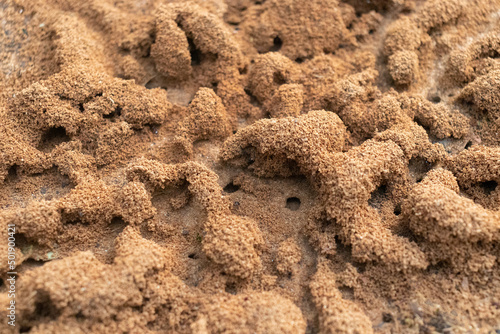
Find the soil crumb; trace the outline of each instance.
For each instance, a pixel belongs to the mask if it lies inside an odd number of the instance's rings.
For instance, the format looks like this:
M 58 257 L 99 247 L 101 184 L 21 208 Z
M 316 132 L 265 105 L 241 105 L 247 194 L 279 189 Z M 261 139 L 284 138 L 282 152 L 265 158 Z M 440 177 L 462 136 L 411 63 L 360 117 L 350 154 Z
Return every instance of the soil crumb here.
M 0 0 L 0 236 L 0 333 L 303 333 L 500 334 L 500 0 Z M 7 279 L 16 271 L 16 326 L 8 325 L 12 286 Z M 9 226 L 15 226 L 15 247 L 9 246 Z M 15 254 L 16 267 L 7 265 Z

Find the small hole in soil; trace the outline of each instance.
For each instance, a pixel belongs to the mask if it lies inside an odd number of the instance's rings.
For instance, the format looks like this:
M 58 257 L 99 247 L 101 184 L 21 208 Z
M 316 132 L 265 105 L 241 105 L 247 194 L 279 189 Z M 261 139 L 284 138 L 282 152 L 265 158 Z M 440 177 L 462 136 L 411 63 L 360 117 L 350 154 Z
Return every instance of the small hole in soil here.
M 35 268 L 43 266 L 45 263 L 45 261 L 41 260 L 36 260 L 32 258 L 30 258 L 22 262 L 23 267 L 33 269 L 31 268 Z
M 245 93 L 250 97 L 250 103 L 254 106 L 260 107 L 260 104 L 258 100 L 252 93 L 249 89 L 244 89 Z
M 401 214 L 401 206 L 399 203 L 394 209 L 394 213 L 397 217 L 398 216 Z
M 223 188 L 224 192 L 229 193 L 233 193 L 239 190 L 240 188 L 240 186 L 234 184 L 232 180 L 229 184 L 228 184 Z
M 3 287 L 4 283 L 3 279 L 0 278 L 0 288 Z
M 345 261 L 351 262 L 352 260 L 352 246 L 348 244 L 347 244 L 337 235 L 335 235 L 334 239 L 335 241 L 337 253 L 340 256 L 345 259 Z
M 321 232 L 324 233 L 329 230 L 333 230 L 332 229 L 335 225 L 336 224 L 336 220 L 324 219 L 321 223 Z
M 18 165 L 14 164 L 8 169 L 7 180 L 9 181 L 13 181 L 17 179 L 18 177 Z
M 368 203 L 374 208 L 379 209 L 381 208 L 381 204 L 387 197 L 387 186 L 385 185 L 380 185 L 376 190 L 372 192 L 371 197 Z
M 110 231 L 117 235 L 121 233 L 125 228 L 127 225 L 127 224 L 123 219 L 122 217 L 116 216 L 118 217 L 113 217 L 108 227 Z
M 38 294 L 38 299 L 35 303 L 35 310 L 32 315 L 35 319 L 46 318 L 53 320 L 57 319 L 59 317 L 60 313 L 59 309 L 55 306 L 50 297 L 47 293 L 42 292 Z
M 23 249 L 23 247 L 25 247 L 33 245 L 36 247 L 37 245 L 37 243 L 32 241 L 33 242 L 28 242 L 28 241 L 25 235 L 22 233 L 17 232 L 15 237 L 16 239 L 16 246 L 20 247 L 19 248 L 19 249 Z
M 301 64 L 304 62 L 304 58 L 299 58 L 301 57 L 295 59 L 295 61 L 296 63 Z
M 346 286 L 343 286 L 339 287 L 339 289 L 340 293 L 341 292 L 343 299 L 352 300 L 354 300 L 354 289 L 351 287 Z
M 188 258 L 193 259 L 197 259 L 197 255 L 194 253 L 192 253 L 188 255 Z
M 465 144 L 465 149 L 469 149 L 472 145 L 472 141 L 468 141 L 466 145 Z
M 420 157 L 416 157 L 409 160 L 409 167 L 410 175 L 417 181 L 415 182 L 420 182 L 432 168 L 433 164 L 425 159 L 425 158 Z
M 188 39 L 189 48 L 191 59 L 191 64 L 192 66 L 199 65 L 201 64 L 202 56 L 202 54 L 200 50 L 196 48 L 196 45 L 195 45 L 193 40 L 189 38 Z
M 436 104 L 441 102 L 441 98 L 440 97 L 436 95 L 436 96 L 431 97 L 430 100 L 431 102 L 436 103 Z
M 230 294 L 235 295 L 237 294 L 237 290 L 236 285 L 235 283 L 227 283 L 226 285 L 225 292 L 229 293 Z
M 301 202 L 299 198 L 295 197 L 291 197 L 286 200 L 286 208 L 292 211 L 296 211 L 300 208 Z
M 485 181 L 487 182 L 482 182 L 479 184 L 481 188 L 482 188 L 486 195 L 489 195 L 497 188 L 498 184 L 496 181 Z
M 251 164 L 255 163 L 256 156 L 256 152 L 255 148 L 251 147 L 243 149 L 243 156 L 246 161 L 247 165 L 251 165 Z
M 388 323 L 393 321 L 393 316 L 389 313 L 384 313 L 383 312 L 382 317 L 383 322 Z
M 119 106 L 117 106 L 114 111 L 108 114 L 104 115 L 103 114 L 103 118 L 108 119 L 112 119 L 118 117 L 120 117 L 122 112 L 122 108 Z
M 157 124 L 148 124 L 145 126 L 149 127 L 150 131 L 155 135 L 158 135 L 159 131 L 159 125 Z
M 65 225 L 74 225 L 83 224 L 79 218 L 71 217 L 67 216 L 69 217 L 65 217 L 64 222 Z
M 363 273 L 366 271 L 366 263 L 354 262 L 352 262 L 352 265 L 357 269 L 358 273 L 362 274 Z
M 156 77 L 154 77 L 148 81 L 145 85 L 145 86 L 147 89 L 162 88 L 166 90 L 167 90 L 166 88 L 162 87 L 158 78 Z
M 402 226 L 398 226 L 397 229 L 398 230 L 393 230 L 393 233 L 398 236 L 405 238 L 411 241 L 415 241 L 416 243 L 417 238 L 416 236 L 410 228 L 406 225 Z
M 443 270 L 447 265 L 447 263 L 443 261 L 439 261 L 435 264 L 432 264 L 427 267 L 427 272 L 430 273 L 435 274 Z
M 40 151 L 49 152 L 61 143 L 70 141 L 70 137 L 66 133 L 65 127 L 53 127 L 44 133 L 38 147 Z
M 247 74 L 248 70 L 246 66 L 245 67 L 241 69 L 240 67 L 239 72 L 239 73 L 243 75 L 246 74 Z
M 283 44 L 283 43 L 279 36 L 276 36 L 273 41 L 273 45 L 270 50 L 272 52 L 278 52 L 281 48 Z
M 372 35 L 375 31 L 374 29 L 370 29 L 368 32 L 368 34 Z
M 274 72 L 273 76 L 273 80 L 275 84 L 280 85 L 282 85 L 286 83 L 286 79 L 285 78 L 281 72 L 277 71 L 278 72 Z
M 426 125 L 424 125 L 420 119 L 414 119 L 415 122 L 420 126 L 429 134 L 430 132 L 430 127 Z

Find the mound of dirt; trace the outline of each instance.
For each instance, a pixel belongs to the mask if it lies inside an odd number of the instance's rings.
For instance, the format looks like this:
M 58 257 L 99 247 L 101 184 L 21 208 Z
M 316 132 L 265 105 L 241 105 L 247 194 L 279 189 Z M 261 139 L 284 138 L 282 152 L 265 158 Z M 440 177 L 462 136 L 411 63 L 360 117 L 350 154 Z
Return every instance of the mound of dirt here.
M 0 333 L 500 333 L 500 0 L 188 0 L 0 0 L 0 215 Z M 8 323 L 12 300 L 16 303 L 15 327 Z M 8 244 L 11 226 L 15 226 L 15 248 Z M 16 271 L 15 298 L 12 291 L 11 271 Z M 15 255 L 16 267 L 7 262 Z

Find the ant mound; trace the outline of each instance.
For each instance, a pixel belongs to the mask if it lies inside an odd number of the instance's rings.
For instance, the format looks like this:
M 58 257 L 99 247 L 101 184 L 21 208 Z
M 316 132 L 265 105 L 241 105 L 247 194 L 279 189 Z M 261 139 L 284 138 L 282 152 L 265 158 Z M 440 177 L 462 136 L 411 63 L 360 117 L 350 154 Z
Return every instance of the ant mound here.
M 0 253 L 0 332 L 11 333 L 416 333 L 500 333 L 500 301 L 500 0 L 164 0 L 3 0 L 0 7 Z

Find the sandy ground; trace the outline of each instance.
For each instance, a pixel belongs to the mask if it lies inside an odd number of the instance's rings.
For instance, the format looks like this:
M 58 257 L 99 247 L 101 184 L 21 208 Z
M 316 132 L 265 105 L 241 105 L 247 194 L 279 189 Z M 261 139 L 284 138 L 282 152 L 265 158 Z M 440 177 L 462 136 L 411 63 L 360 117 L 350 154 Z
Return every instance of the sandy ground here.
M 500 8 L 499 0 L 208 0 L 186 1 L 160 0 L 0 0 L 0 235 L 0 333 L 32 333 L 500 333 Z M 8 324 L 8 305 L 16 301 L 15 327 Z M 8 249 L 9 226 L 15 226 L 15 248 Z M 15 299 L 13 295 L 8 272 L 16 269 Z M 8 268 L 9 253 L 17 259 L 15 268 Z

